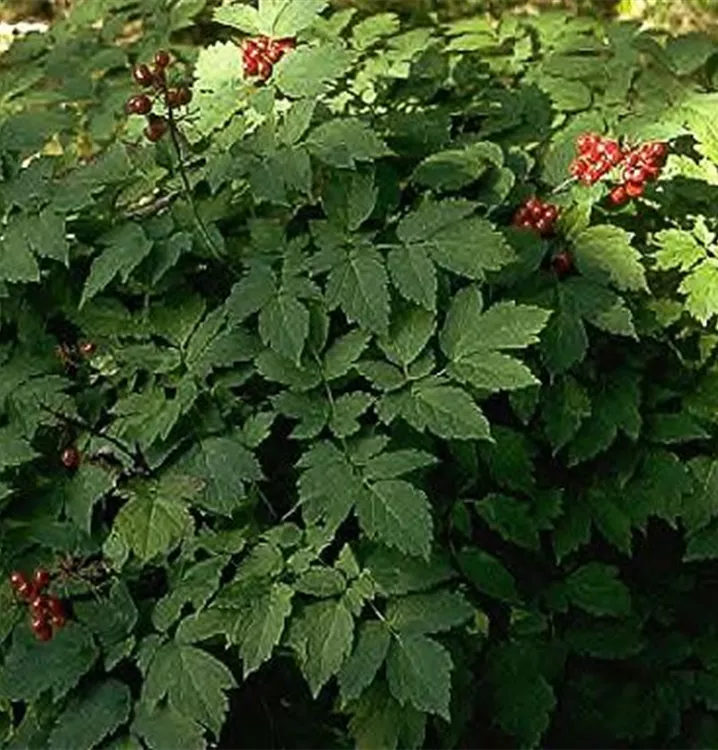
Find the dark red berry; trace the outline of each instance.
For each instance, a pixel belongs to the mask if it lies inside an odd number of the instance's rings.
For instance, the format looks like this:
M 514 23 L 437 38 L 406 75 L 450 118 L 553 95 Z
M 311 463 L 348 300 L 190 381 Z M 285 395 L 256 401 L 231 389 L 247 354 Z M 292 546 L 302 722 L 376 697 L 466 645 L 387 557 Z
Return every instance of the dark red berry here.
M 180 106 L 184 106 L 190 103 L 192 99 L 192 91 L 186 86 L 180 86 L 177 90 L 177 96 L 178 102 Z
M 569 274 L 573 269 L 573 260 L 569 252 L 565 251 L 561 251 L 552 257 L 551 262 L 551 266 L 555 274 L 560 278 L 562 278 Z
M 93 356 L 96 351 L 96 344 L 91 341 L 84 341 L 79 344 L 79 350 L 81 354 L 85 357 L 89 357 Z
M 52 627 L 46 622 L 44 618 L 34 618 L 31 623 L 31 628 L 38 640 L 45 642 L 50 640 L 52 637 Z
M 43 590 L 50 582 L 51 578 L 50 574 L 45 568 L 40 568 L 35 571 L 33 578 L 33 584 L 35 588 L 38 592 Z
M 534 226 L 539 235 L 544 236 L 548 234 L 552 231 L 552 224 L 548 221 L 542 217 L 535 221 Z
M 158 117 L 151 117 L 148 124 L 143 131 L 146 138 L 151 142 L 155 142 L 164 136 L 168 129 L 168 123 L 165 117 L 156 116 Z
M 249 77 L 253 77 L 258 74 L 259 66 L 259 60 L 255 58 L 249 58 L 244 61 L 243 67 L 245 75 Z
M 126 111 L 128 114 L 145 115 L 149 113 L 152 109 L 152 101 L 145 93 L 131 97 L 126 104 Z
M 15 591 L 19 591 L 22 588 L 28 586 L 28 581 L 24 574 L 20 571 L 13 571 L 10 575 L 9 579 L 12 587 Z
M 136 83 L 144 87 L 149 87 L 153 82 L 153 76 L 148 66 L 144 64 L 139 64 L 134 67 L 132 73 L 134 79 Z
M 626 189 L 623 185 L 619 185 L 612 189 L 609 195 L 609 200 L 615 205 L 621 205 L 628 200 L 628 195 Z
M 543 213 L 543 217 L 547 222 L 553 223 L 557 220 L 559 213 L 558 207 L 552 204 L 549 204 L 545 206 Z
M 57 596 L 51 595 L 45 598 L 45 604 L 47 608 L 51 615 L 56 616 L 65 616 L 65 611 L 64 606 L 61 600 Z
M 30 612 L 33 618 L 44 618 L 47 608 L 47 598 L 41 595 L 36 595 L 30 603 Z
M 162 69 L 166 68 L 170 63 L 170 54 L 165 50 L 161 50 L 155 53 L 154 62 L 158 69 Z
M 257 71 L 257 76 L 262 80 L 267 80 L 270 76 L 272 72 L 272 65 L 266 60 L 258 60 Z
M 64 614 L 53 614 L 50 619 L 51 623 L 54 628 L 59 629 L 63 627 L 66 623 L 66 618 Z
M 628 197 L 633 198 L 639 197 L 644 191 L 644 187 L 643 183 L 635 182 L 626 182 L 625 189 Z
M 61 455 L 61 463 L 68 469 L 74 470 L 79 466 L 80 460 L 80 455 L 78 450 L 73 446 L 64 449 Z

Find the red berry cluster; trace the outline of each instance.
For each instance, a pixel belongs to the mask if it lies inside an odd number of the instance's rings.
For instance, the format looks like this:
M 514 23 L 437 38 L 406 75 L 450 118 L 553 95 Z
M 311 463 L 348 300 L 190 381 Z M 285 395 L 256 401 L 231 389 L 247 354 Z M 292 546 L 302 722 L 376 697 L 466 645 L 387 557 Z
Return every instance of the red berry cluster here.
M 631 151 L 626 155 L 622 175 L 623 183 L 614 187 L 609 196 L 610 201 L 615 205 L 620 205 L 633 198 L 639 197 L 643 193 L 646 182 L 653 181 L 658 178 L 664 165 L 668 151 L 667 145 L 662 142 L 648 142 Z
M 156 96 L 161 97 L 169 111 L 188 104 L 192 98 L 192 91 L 185 85 L 174 88 L 167 87 L 167 69 L 171 61 L 169 53 L 162 49 L 155 54 L 152 68 L 145 64 L 139 64 L 134 67 L 132 73 L 133 78 L 136 83 L 146 89 L 153 88 Z M 148 94 L 138 94 L 129 98 L 126 103 L 126 113 L 136 115 L 147 116 L 148 123 L 144 131 L 145 136 L 150 142 L 155 142 L 161 139 L 169 129 L 169 122 L 167 117 L 152 113 L 153 101 Z
M 525 201 L 523 205 L 518 208 L 513 218 L 513 225 L 522 229 L 529 229 L 535 231 L 542 236 L 546 236 L 553 233 L 556 221 L 559 215 L 559 210 L 556 205 L 543 201 L 536 197 L 531 197 Z
M 10 584 L 18 596 L 29 604 L 29 611 L 31 618 L 31 629 L 39 640 L 48 641 L 52 638 L 53 632 L 63 627 L 66 622 L 66 614 L 62 601 L 54 595 L 41 593 L 48 587 L 51 578 L 49 572 L 42 568 L 38 568 L 34 573 L 30 582 L 21 571 L 13 571 L 10 576 Z
M 592 185 L 612 169 L 623 161 L 625 155 L 618 141 L 614 139 L 606 138 L 594 133 L 581 134 L 577 139 L 576 144 L 578 155 L 571 163 L 569 168 L 570 174 L 584 184 Z
M 296 40 L 290 37 L 277 39 L 272 39 L 263 35 L 255 38 L 245 40 L 242 45 L 242 56 L 244 73 L 246 77 L 257 77 L 263 81 L 268 79 L 272 73 L 273 67 L 284 55 L 288 51 L 296 46 Z

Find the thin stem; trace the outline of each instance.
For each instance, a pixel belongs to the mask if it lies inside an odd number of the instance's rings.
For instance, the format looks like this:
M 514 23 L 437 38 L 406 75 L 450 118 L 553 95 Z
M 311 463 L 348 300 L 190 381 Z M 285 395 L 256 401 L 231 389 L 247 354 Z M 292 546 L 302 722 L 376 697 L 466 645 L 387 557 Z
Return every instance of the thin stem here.
M 570 177 L 561 183 L 552 190 L 550 194 L 554 195 L 561 192 L 578 180 L 574 177 Z
M 192 188 L 185 167 L 182 154 L 182 149 L 179 141 L 177 127 L 174 115 L 173 108 L 168 104 L 167 109 L 168 113 L 169 129 L 171 139 L 177 158 L 177 167 L 184 190 L 185 195 L 196 223 L 208 248 L 215 259 L 221 262 L 223 261 L 222 255 L 216 247 L 202 218 L 198 211 L 192 195 Z

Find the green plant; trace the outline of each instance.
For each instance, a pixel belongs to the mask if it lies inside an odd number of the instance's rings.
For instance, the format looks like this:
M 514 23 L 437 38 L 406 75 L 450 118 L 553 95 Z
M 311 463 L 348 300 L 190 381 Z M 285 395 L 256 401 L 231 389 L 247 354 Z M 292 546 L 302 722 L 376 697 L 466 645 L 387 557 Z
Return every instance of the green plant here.
M 85 0 L 43 38 L 28 37 L 0 58 L 1 295 L 0 559 L 8 581 L 0 587 L 0 737 L 3 747 L 164 748 L 277 744 L 324 746 L 710 746 L 717 740 L 714 578 L 716 535 L 716 225 L 715 44 L 704 38 L 670 38 L 638 28 L 552 14 L 494 22 L 478 17 L 440 26 L 404 27 L 393 14 L 326 13 L 326 0 L 261 0 L 257 8 L 235 1 L 210 12 L 204 2 L 114 3 L 104 24 L 105 2 Z M 585 183 L 570 178 L 571 162 L 601 143 L 620 149 Z M 608 200 L 614 181 L 642 187 L 624 206 Z M 268 714 L 241 709 L 252 693 L 272 702 Z M 285 711 L 292 733 L 277 741 L 273 719 Z M 20 571 L 47 571 L 33 586 Z

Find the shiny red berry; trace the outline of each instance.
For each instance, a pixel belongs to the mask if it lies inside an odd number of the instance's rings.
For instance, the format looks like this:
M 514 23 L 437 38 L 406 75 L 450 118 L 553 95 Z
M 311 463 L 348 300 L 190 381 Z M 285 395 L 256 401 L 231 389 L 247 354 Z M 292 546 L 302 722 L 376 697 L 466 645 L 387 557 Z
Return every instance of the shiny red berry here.
M 133 96 L 126 102 L 126 110 L 127 114 L 142 115 L 148 114 L 152 109 L 152 101 L 147 95 L 142 94 Z
M 40 568 L 35 571 L 33 578 L 33 584 L 35 588 L 38 592 L 44 590 L 50 582 L 51 578 L 50 574 L 45 568 Z
M 61 455 L 61 463 L 68 469 L 74 470 L 79 466 L 80 460 L 80 455 L 78 450 L 73 446 L 64 449 Z
M 158 69 L 162 69 L 166 68 L 170 63 L 170 55 L 168 51 L 164 50 L 161 50 L 155 53 L 154 62 Z
M 272 67 L 271 63 L 266 60 L 259 60 L 257 67 L 257 76 L 262 80 L 267 80 L 270 76 L 272 72 Z
M 165 117 L 158 116 L 156 117 L 151 117 L 148 124 L 143 131 L 146 138 L 151 142 L 156 142 L 164 136 L 168 129 L 168 123 Z
M 619 185 L 612 189 L 609 195 L 609 199 L 613 205 L 621 205 L 628 200 L 628 195 L 626 189 L 623 185 Z
M 47 608 L 47 598 L 41 595 L 37 595 L 30 601 L 30 612 L 33 618 L 44 618 Z
M 66 623 L 66 616 L 63 614 L 52 614 L 50 620 L 51 623 L 54 628 L 59 629 L 63 627 Z
M 65 611 L 64 606 L 61 600 L 57 596 L 51 595 L 46 597 L 45 602 L 46 607 L 50 614 L 54 616 L 65 616 Z
M 553 223 L 557 220 L 559 213 L 558 207 L 552 204 L 549 204 L 545 206 L 543 213 L 543 218 L 550 223 Z
M 13 571 L 10 575 L 9 580 L 12 587 L 15 591 L 19 591 L 19 589 L 28 586 L 28 582 L 26 576 L 20 571 Z
M 243 66 L 244 74 L 249 77 L 253 77 L 258 74 L 259 66 L 259 60 L 255 58 L 251 58 L 249 59 L 245 59 Z
M 566 251 L 561 251 L 552 257 L 551 264 L 552 269 L 559 278 L 562 278 L 569 274 L 573 269 L 573 260 L 570 253 Z
M 177 90 L 177 96 L 178 102 L 180 106 L 184 106 L 190 103 L 192 99 L 192 91 L 186 86 L 180 86 Z
M 132 73 L 134 79 L 136 83 L 144 87 L 149 87 L 153 82 L 153 76 L 148 66 L 144 64 L 139 64 L 134 67 Z
M 535 221 L 534 226 L 537 232 L 542 236 L 549 234 L 552 230 L 552 223 L 542 217 Z
M 628 197 L 632 198 L 636 198 L 643 194 L 644 190 L 644 184 L 641 182 L 629 182 L 625 184 L 625 189 Z
M 79 350 L 81 354 L 85 357 L 89 357 L 93 356 L 97 348 L 95 343 L 91 341 L 84 341 L 79 344 Z
M 52 627 L 46 622 L 44 618 L 33 618 L 31 624 L 31 628 L 38 640 L 45 642 L 50 640 L 52 637 Z

